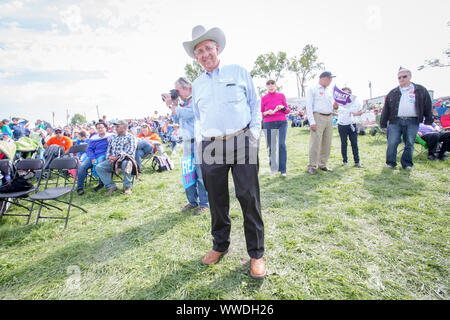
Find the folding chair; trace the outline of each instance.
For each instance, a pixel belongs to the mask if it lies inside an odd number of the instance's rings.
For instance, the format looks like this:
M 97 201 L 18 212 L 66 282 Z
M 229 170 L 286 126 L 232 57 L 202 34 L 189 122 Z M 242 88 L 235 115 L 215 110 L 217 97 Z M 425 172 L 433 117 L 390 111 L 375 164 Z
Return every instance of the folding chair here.
M 48 189 L 49 181 L 53 173 L 63 170 L 70 170 L 78 168 L 78 160 L 75 158 L 57 158 L 52 161 L 49 166 L 49 174 L 47 177 L 44 190 L 30 196 L 30 198 L 39 204 L 39 209 L 36 221 L 36 225 L 40 219 L 65 219 L 65 229 L 67 226 L 71 205 L 87 213 L 86 210 L 72 203 L 73 195 L 76 185 L 76 179 L 73 179 L 72 187 L 66 187 L 67 183 L 67 179 L 64 179 L 64 187 L 58 187 L 60 175 L 56 174 L 56 186 Z M 66 217 L 54 216 L 41 216 L 42 207 L 50 206 L 63 212 L 61 208 L 49 204 L 48 201 L 55 201 L 66 204 L 68 205 Z M 69 202 L 58 199 L 68 194 L 70 194 L 70 198 Z
M 387 138 L 386 137 L 386 132 L 381 129 L 380 124 L 381 115 L 377 115 L 376 118 L 376 125 L 371 126 L 370 129 L 370 135 L 374 137 L 378 143 L 382 143 L 381 137 Z
M 149 163 L 151 163 L 151 161 L 155 155 L 155 153 L 148 153 L 150 154 L 146 154 L 142 157 L 141 158 L 141 172 L 146 168 Z
M 80 159 L 75 155 L 78 153 L 82 152 L 86 152 L 87 148 L 87 144 L 81 144 L 79 145 L 75 145 L 69 148 L 68 153 L 69 156 L 71 156 L 79 162 L 80 162 Z M 60 170 L 54 173 L 58 175 L 69 181 L 72 178 L 76 179 L 76 174 L 73 176 L 70 174 L 71 172 L 67 170 Z M 61 157 L 67 157 L 60 154 L 58 158 Z M 74 170 L 72 170 L 72 173 L 74 173 Z
M 3 186 L 9 183 L 14 175 L 14 173 L 13 162 L 5 157 L 3 157 L 0 161 L 0 186 Z M 2 212 L 5 213 L 8 209 L 10 205 L 10 203 L 6 201 L 2 201 L 0 198 L 0 216 Z
M 152 142 L 151 140 L 150 144 L 152 145 L 153 149 L 153 153 L 150 153 L 146 154 L 142 157 L 141 158 L 141 171 L 143 171 L 146 167 L 148 164 L 152 162 L 154 156 L 158 154 L 159 155 L 157 150 L 157 146 L 159 146 L 162 144 L 156 141 Z
M 420 155 L 428 150 L 428 146 L 427 142 L 418 135 L 416 135 L 416 139 L 415 144 L 417 144 L 421 146 L 422 147 L 416 148 L 414 148 L 415 155 L 416 157 Z
M 419 147 L 414 146 L 414 157 L 417 157 L 423 153 L 428 150 L 428 146 L 426 141 L 424 140 L 417 134 L 416 137 L 415 141 L 415 145 L 419 145 Z M 406 147 L 402 147 L 397 153 L 398 154 L 402 152 L 405 148 Z M 403 135 L 401 135 L 401 139 L 403 143 L 405 143 L 403 137 Z
M 88 145 L 87 143 L 83 143 L 78 145 L 74 145 L 68 149 L 68 154 L 72 156 L 80 162 L 81 162 L 81 158 L 79 157 L 78 157 L 77 153 L 85 153 L 88 147 Z M 87 176 L 86 174 L 85 185 L 87 181 L 87 177 L 91 175 L 91 169 L 89 169 L 88 172 Z M 66 179 L 70 178 L 70 176 L 66 174 L 63 174 L 63 177 Z M 76 175 L 74 178 L 76 179 Z
M 86 152 L 88 145 L 87 143 L 82 143 L 84 144 L 74 145 L 68 150 L 69 155 L 70 154 L 73 154 L 74 157 L 76 157 L 75 153 L 82 153 Z
M 34 200 L 29 200 L 28 197 L 31 193 L 38 191 L 41 180 L 40 175 L 37 179 L 37 183 L 35 187 L 29 190 L 20 191 L 14 192 L 10 192 L 0 193 L 0 201 L 3 201 L 2 209 L 0 212 L 0 219 L 4 216 L 27 216 L 27 225 L 30 219 L 34 204 Z M 30 172 L 40 170 L 42 170 L 44 164 L 43 160 L 39 159 L 22 159 L 17 161 L 14 167 L 15 171 L 14 178 L 18 176 L 20 171 L 25 171 Z M 6 214 L 6 204 L 8 203 L 20 207 L 24 208 L 28 210 L 28 214 Z M 19 203 L 19 199 L 25 201 L 32 202 L 31 207 L 29 208 Z M 1 167 L 5 166 L 8 160 L 1 160 Z
M 8 159 L 1 159 L 0 162 L 0 173 L 4 176 L 9 175 L 11 178 L 14 174 L 14 169 L 13 165 L 12 160 Z

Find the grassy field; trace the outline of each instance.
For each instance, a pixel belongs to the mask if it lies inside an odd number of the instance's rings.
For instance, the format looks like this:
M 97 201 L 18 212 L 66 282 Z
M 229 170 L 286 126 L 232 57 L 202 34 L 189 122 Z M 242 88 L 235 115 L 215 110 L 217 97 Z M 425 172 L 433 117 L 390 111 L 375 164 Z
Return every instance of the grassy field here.
M 75 197 L 75 202 L 88 210 L 88 215 L 74 208 L 66 231 L 63 221 L 45 220 L 25 226 L 26 218 L 4 217 L 0 223 L 0 299 L 449 299 L 449 189 L 449 162 L 429 162 L 424 154 L 416 158 L 413 172 L 383 169 L 387 143 L 379 143 L 369 136 L 359 136 L 361 162 L 366 168 L 354 168 L 349 146 L 349 166 L 342 167 L 339 137 L 335 129 L 329 167 L 336 170 L 332 173 L 321 172 L 315 177 L 305 173 L 308 160 L 309 131 L 303 128 L 288 128 L 288 179 L 269 174 L 267 149 L 263 146 L 260 151 L 261 168 L 260 173 L 262 208 L 265 225 L 265 257 L 268 275 L 263 281 L 253 280 L 249 274 L 249 258 L 246 251 L 241 210 L 232 190 L 231 212 L 232 222 L 231 250 L 217 265 L 205 266 L 199 261 L 212 245 L 209 215 L 182 214 L 180 210 L 186 203 L 179 166 L 180 155 L 174 157 L 176 168 L 172 172 L 156 173 L 147 168 L 139 182 L 133 186 L 133 194 L 127 197 L 121 191 L 109 198 L 104 197 L 104 190 L 96 194 L 90 190 L 95 184 L 89 186 L 85 195 Z

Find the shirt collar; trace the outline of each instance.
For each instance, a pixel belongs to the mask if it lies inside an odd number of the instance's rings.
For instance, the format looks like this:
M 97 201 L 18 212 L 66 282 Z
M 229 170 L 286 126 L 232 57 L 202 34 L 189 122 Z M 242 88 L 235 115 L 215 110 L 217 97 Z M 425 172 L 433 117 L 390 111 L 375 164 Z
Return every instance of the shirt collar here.
M 219 63 L 218 67 L 211 72 L 205 71 L 207 76 L 212 77 L 213 75 L 214 74 L 218 74 L 216 75 L 220 74 L 220 70 L 221 68 L 220 64 L 221 64 L 219 59 Z
M 410 87 L 404 88 L 403 88 L 399 86 L 399 89 L 402 91 L 414 91 L 415 88 L 413 83 L 411 82 L 409 86 Z

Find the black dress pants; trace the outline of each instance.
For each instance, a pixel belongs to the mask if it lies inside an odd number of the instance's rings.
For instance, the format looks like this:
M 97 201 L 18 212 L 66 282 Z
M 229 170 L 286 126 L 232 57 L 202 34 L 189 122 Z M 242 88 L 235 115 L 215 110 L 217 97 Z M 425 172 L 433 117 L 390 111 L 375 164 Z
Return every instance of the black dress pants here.
M 227 140 L 208 140 L 202 141 L 200 157 L 202 174 L 205 187 L 208 193 L 208 198 L 210 206 L 213 242 L 213 250 L 221 252 L 226 251 L 230 244 L 231 220 L 229 214 L 230 202 L 228 186 L 229 171 L 231 171 L 235 188 L 235 193 L 242 209 L 244 220 L 244 229 L 248 254 L 252 258 L 260 259 L 264 253 L 264 226 L 261 212 L 259 183 L 258 176 L 259 165 L 258 154 L 258 141 L 248 131 Z
M 358 137 L 357 126 L 356 124 L 350 125 L 342 125 L 338 124 L 338 131 L 340 136 L 341 142 L 341 153 L 343 158 L 343 162 L 346 163 L 348 162 L 347 154 L 347 150 L 348 142 L 347 137 L 350 139 L 352 150 L 354 160 L 355 164 L 360 162 L 358 146 Z

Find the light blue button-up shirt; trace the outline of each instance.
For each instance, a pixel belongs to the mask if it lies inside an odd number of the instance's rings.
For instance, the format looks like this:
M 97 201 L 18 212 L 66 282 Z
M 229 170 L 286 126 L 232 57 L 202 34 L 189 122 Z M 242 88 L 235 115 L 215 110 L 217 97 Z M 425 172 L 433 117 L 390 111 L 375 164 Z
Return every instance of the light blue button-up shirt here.
M 193 110 L 192 105 L 192 98 L 190 97 L 184 102 L 182 107 L 178 106 L 176 109 L 175 122 L 180 122 L 180 129 L 181 135 L 184 141 L 192 140 L 195 137 L 194 132 L 194 127 L 195 119 Z
M 243 129 L 249 125 L 252 134 L 257 138 L 259 138 L 261 127 L 261 115 L 254 86 L 253 81 L 249 73 L 242 67 L 238 65 L 229 65 L 217 68 L 212 72 L 206 72 L 194 81 L 192 93 L 193 99 L 193 107 L 195 118 L 195 132 L 198 142 L 204 138 L 229 135 Z

